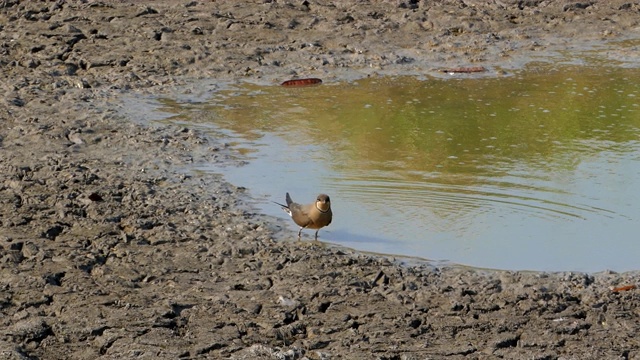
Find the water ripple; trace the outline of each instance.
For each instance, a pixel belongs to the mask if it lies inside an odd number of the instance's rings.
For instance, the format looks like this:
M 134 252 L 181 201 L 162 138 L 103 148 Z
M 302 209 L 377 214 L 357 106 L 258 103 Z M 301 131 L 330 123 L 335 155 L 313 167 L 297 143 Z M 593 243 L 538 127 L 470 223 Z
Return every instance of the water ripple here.
M 480 186 L 477 180 L 471 185 L 426 181 L 422 182 L 404 181 L 397 178 L 369 178 L 334 179 L 333 183 L 336 191 L 343 194 L 348 194 L 350 201 L 357 201 L 368 206 L 389 209 L 400 212 L 407 212 L 409 208 L 422 209 L 426 207 L 435 212 L 447 212 L 472 216 L 489 211 L 519 213 L 524 217 L 533 216 L 560 223 L 566 220 L 585 220 L 593 216 L 601 216 L 609 218 L 619 216 L 616 212 L 593 205 L 561 202 L 552 198 L 570 198 L 577 195 L 557 189 L 540 187 L 501 180 L 485 180 Z

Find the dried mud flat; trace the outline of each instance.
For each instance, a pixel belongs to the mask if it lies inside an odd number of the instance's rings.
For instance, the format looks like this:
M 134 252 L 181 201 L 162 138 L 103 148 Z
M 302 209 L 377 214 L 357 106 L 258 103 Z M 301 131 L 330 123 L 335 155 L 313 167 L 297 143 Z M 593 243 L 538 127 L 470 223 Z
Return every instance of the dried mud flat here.
M 160 93 L 202 78 L 275 83 L 289 78 L 311 76 L 332 80 L 378 73 L 427 73 L 442 68 L 463 66 L 518 67 L 535 53 L 639 35 L 640 6 L 637 1 L 339 1 L 261 1 L 239 4 L 231 1 L 133 2 L 66 1 L 48 2 L 0 0 L 0 63 L 3 91 L 0 106 L 0 354 L 2 359 L 188 359 L 211 358 L 290 359 L 498 359 L 640 359 L 640 296 L 638 290 L 612 291 L 615 287 L 638 284 L 638 273 L 566 273 L 486 272 L 453 267 L 437 268 L 427 264 L 402 266 L 388 258 L 371 256 L 310 242 L 274 241 L 274 221 L 253 212 L 243 202 L 247 194 L 215 175 L 197 175 L 177 170 L 202 161 L 220 164 L 231 161 L 223 140 L 206 138 L 187 128 L 141 126 L 118 113 L 118 95 L 131 92 Z

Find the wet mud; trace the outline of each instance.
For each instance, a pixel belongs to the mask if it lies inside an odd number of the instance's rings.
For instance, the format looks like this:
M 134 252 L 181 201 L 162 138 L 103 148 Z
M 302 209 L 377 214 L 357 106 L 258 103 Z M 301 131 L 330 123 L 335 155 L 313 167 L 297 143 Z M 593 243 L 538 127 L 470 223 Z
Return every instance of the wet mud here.
M 192 173 L 184 169 L 204 161 L 221 165 L 236 161 L 222 139 L 209 138 L 189 128 L 146 126 L 122 114 L 118 97 L 128 93 L 162 94 L 201 78 L 257 82 L 276 85 L 293 78 L 320 78 L 324 82 L 381 74 L 429 74 L 443 69 L 486 68 L 489 75 L 519 66 L 544 53 L 639 36 L 640 5 L 633 1 L 274 1 L 52 1 L 0 1 L 0 67 L 2 74 L 0 145 L 0 357 L 6 359 L 361 359 L 639 359 L 640 299 L 638 273 L 542 273 L 491 271 L 400 262 L 390 257 L 368 255 L 315 242 L 276 239 L 277 222 L 250 209 L 248 191 L 223 181 L 220 175 Z

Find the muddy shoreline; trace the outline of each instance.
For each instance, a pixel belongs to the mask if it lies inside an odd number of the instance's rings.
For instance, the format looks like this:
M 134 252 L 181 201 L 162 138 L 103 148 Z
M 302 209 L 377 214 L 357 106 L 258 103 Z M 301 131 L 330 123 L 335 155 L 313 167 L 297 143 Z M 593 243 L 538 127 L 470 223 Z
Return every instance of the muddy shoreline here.
M 295 77 L 318 77 L 328 81 L 389 74 L 431 75 L 443 68 L 484 66 L 490 75 L 521 66 L 542 54 L 563 49 L 580 49 L 592 44 L 640 37 L 640 4 L 628 1 L 386 1 L 382 2 L 258 1 L 249 3 L 196 1 L 75 1 L 39 2 L 7 0 L 0 3 L 0 66 L 4 91 L 0 111 L 4 126 L 0 128 L 0 357 L 8 359 L 121 359 L 125 358 L 378 359 L 639 359 L 640 297 L 637 288 L 611 289 L 639 284 L 639 273 L 561 273 L 491 272 L 425 265 L 401 266 L 391 258 L 372 256 L 315 243 L 273 240 L 279 225 L 247 207 L 248 191 L 224 182 L 219 175 L 191 173 L 183 170 L 202 161 L 222 165 L 234 161 L 223 140 L 207 138 L 189 128 L 143 126 L 121 114 L 119 97 L 128 93 L 160 94 L 199 78 L 274 84 Z M 614 53 L 615 59 L 633 59 L 633 48 Z

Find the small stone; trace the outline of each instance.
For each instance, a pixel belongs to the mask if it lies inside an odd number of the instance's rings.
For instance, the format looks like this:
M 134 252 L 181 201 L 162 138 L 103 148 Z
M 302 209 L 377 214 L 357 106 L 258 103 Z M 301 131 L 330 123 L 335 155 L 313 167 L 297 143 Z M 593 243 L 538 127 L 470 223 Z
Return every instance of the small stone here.
M 25 258 L 29 259 L 34 257 L 38 254 L 39 250 L 39 248 L 33 243 L 29 242 L 24 245 L 22 249 L 22 254 Z
M 64 228 L 60 225 L 54 225 L 42 233 L 42 237 L 52 240 L 56 240 L 54 239 L 63 232 Z

